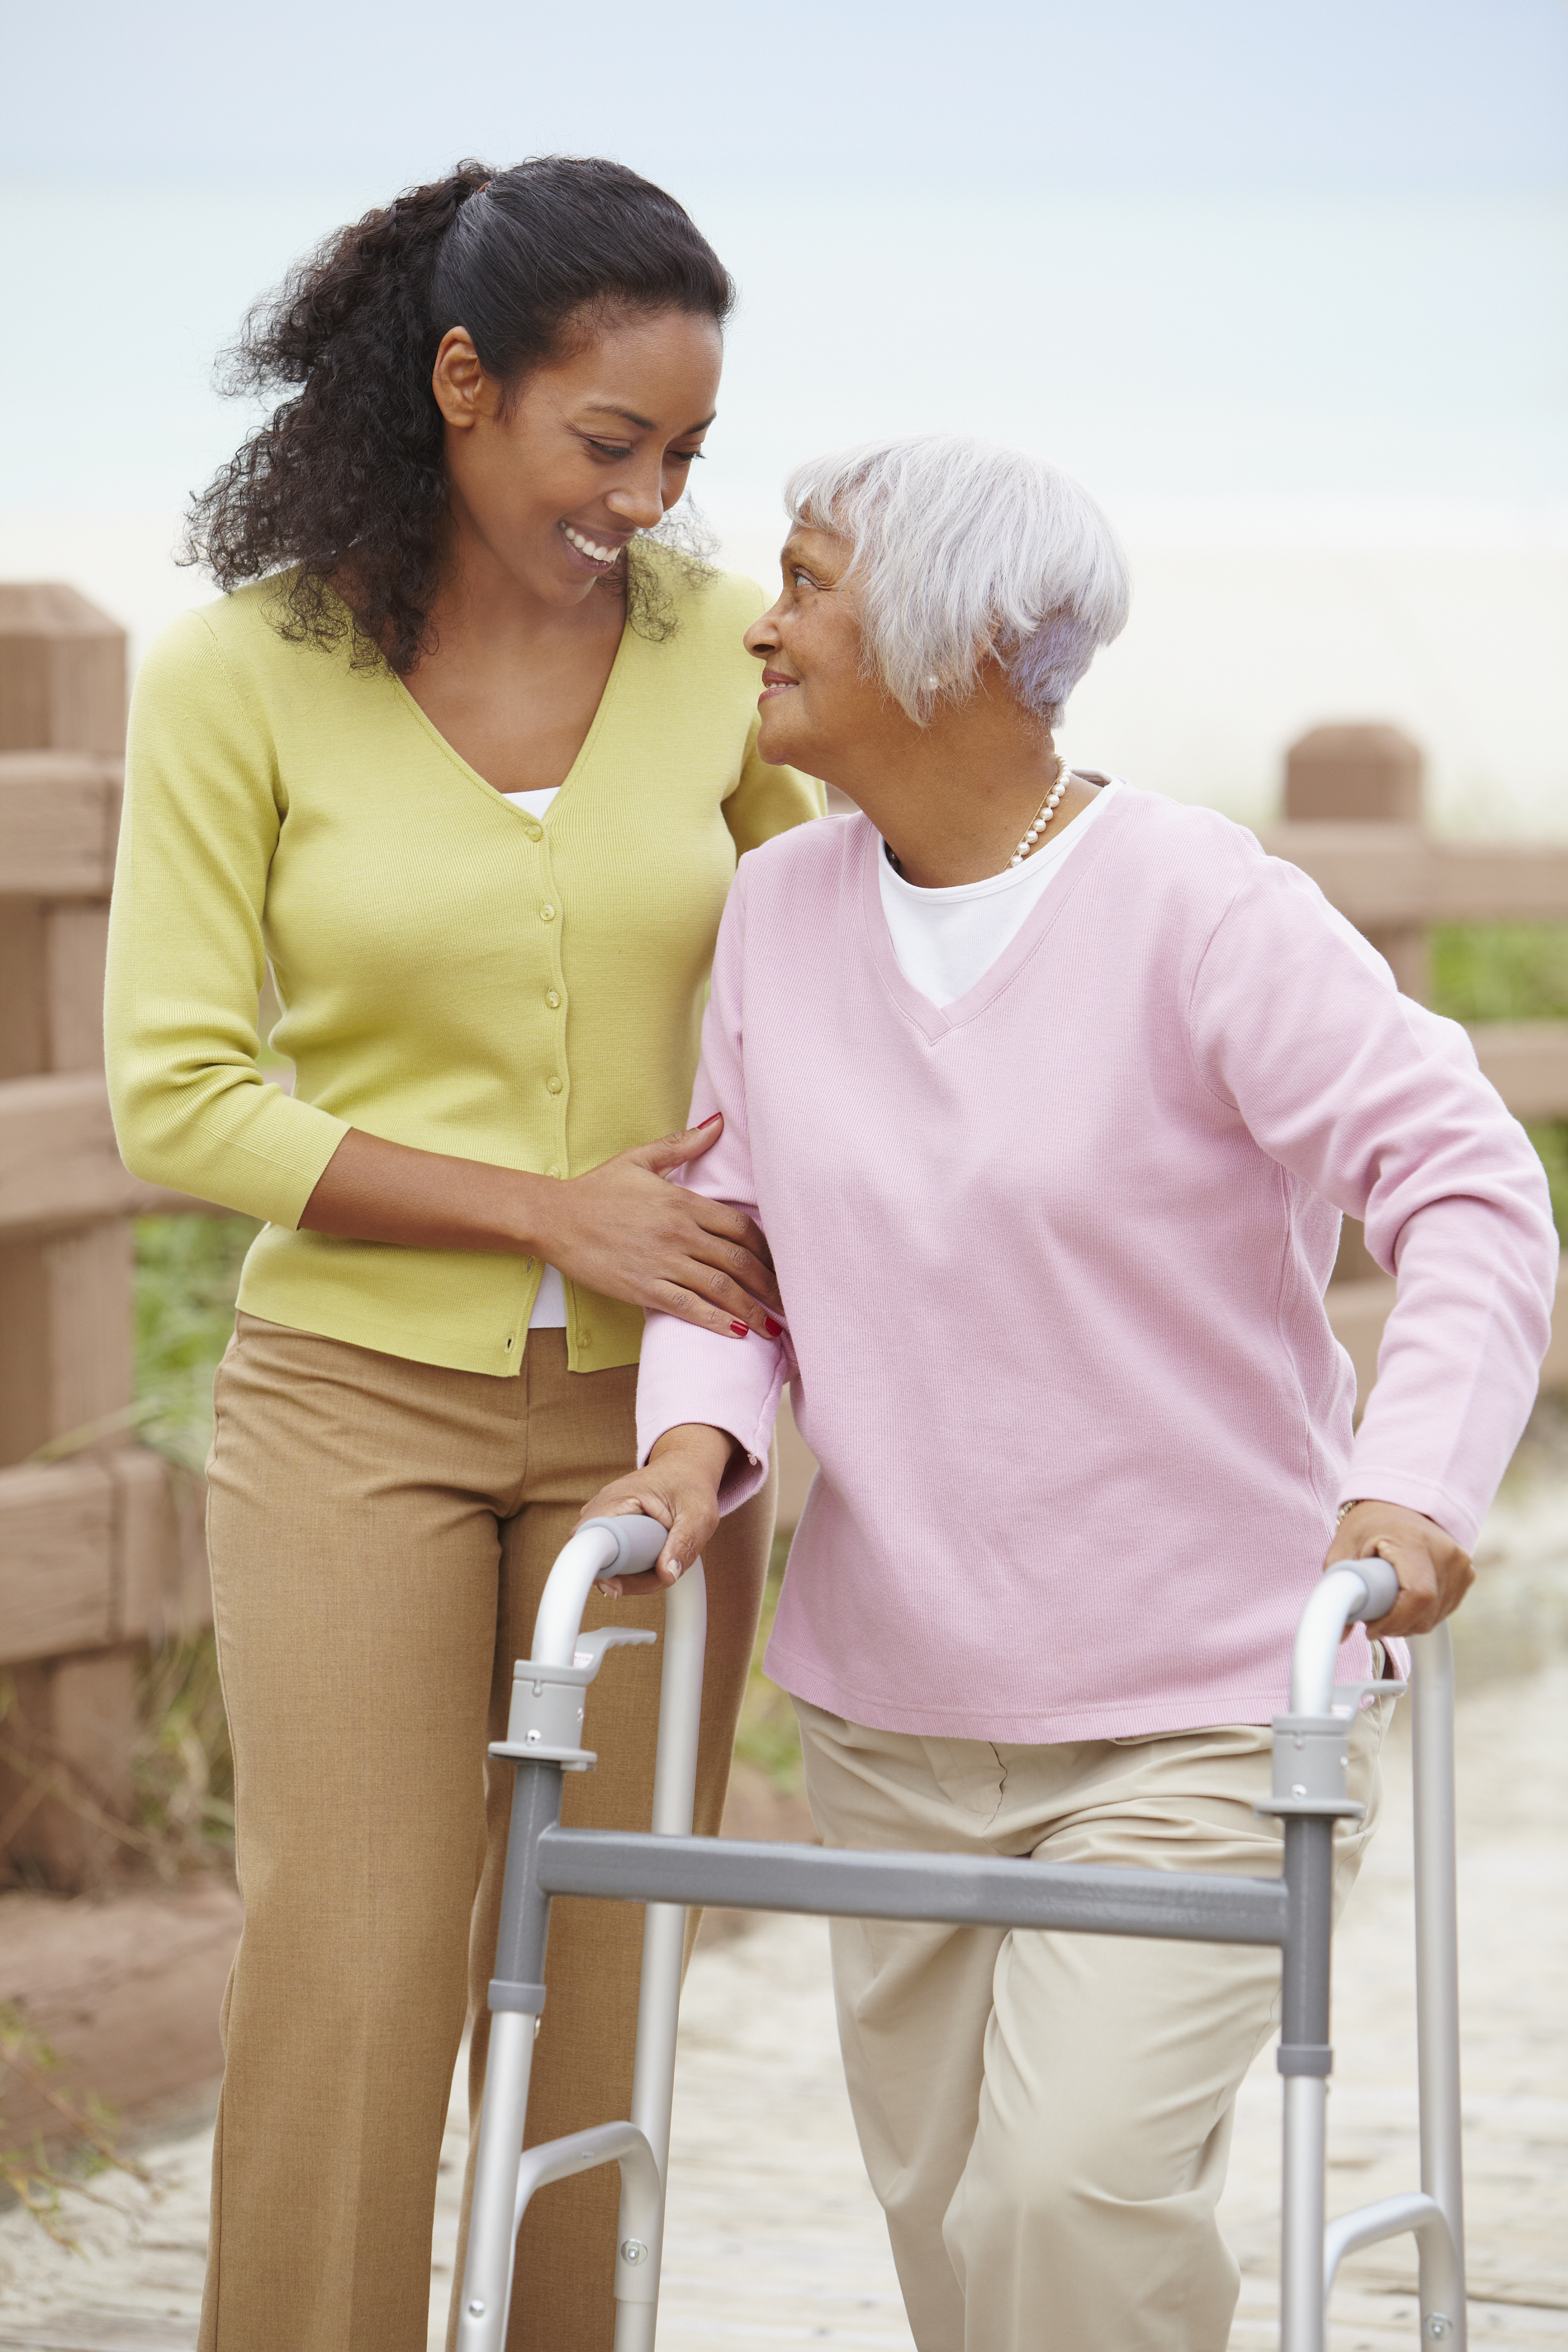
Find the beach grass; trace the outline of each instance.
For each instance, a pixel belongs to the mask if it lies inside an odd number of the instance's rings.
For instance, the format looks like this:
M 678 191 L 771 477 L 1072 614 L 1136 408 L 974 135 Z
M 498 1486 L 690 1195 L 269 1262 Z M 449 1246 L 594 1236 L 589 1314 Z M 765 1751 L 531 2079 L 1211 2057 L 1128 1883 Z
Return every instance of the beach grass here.
M 1430 932 L 1433 1009 L 1462 1022 L 1527 1022 L 1568 1019 L 1568 925 L 1496 924 L 1440 927 Z M 1544 1165 L 1559 1235 L 1568 1234 L 1568 1122 L 1531 1122 L 1526 1130 Z

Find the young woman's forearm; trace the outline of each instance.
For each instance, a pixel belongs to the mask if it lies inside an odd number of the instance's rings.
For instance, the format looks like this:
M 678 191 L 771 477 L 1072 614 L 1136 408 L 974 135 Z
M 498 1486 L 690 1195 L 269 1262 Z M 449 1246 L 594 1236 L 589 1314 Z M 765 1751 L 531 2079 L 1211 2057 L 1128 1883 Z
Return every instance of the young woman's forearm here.
M 621 1154 L 576 1178 L 563 1181 L 398 1145 L 353 1129 L 345 1135 L 305 1205 L 300 1228 L 347 1238 L 431 1249 L 485 1251 L 542 1259 L 589 1290 L 737 1337 L 777 1337 L 780 1299 L 764 1238 L 744 1213 L 666 1181 L 670 1173 L 704 1152 L 722 1130 L 719 1121 Z
M 322 1173 L 300 1219 L 300 1228 L 349 1238 L 436 1249 L 494 1251 L 521 1255 L 544 1255 L 539 1214 L 546 1192 L 558 1189 L 549 1178 L 407 1147 L 351 1129 Z

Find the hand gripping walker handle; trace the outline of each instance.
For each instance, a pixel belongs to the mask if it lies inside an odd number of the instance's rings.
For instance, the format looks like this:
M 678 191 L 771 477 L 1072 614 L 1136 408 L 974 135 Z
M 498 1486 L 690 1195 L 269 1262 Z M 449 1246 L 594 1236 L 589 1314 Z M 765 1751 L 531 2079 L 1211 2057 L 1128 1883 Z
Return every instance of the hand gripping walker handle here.
M 1400 1589 L 1397 1573 L 1391 1564 L 1377 1555 L 1337 1563 L 1340 1568 L 1352 1570 L 1360 1579 L 1366 1591 L 1363 1604 L 1352 1608 L 1349 1613 L 1349 1622 L 1374 1622 L 1389 1613 L 1399 1598 Z
M 617 1558 L 599 1571 L 604 1576 L 652 1570 L 667 1539 L 669 1531 L 657 1520 L 640 1514 L 595 1517 L 582 1523 L 578 1534 L 592 1529 L 604 1529 L 617 1544 Z

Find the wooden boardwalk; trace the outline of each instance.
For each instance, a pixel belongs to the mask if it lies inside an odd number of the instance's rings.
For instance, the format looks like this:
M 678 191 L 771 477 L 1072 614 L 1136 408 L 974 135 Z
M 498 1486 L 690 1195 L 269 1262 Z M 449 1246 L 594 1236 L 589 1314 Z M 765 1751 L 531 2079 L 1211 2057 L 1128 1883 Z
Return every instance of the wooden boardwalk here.
M 1568 1626 L 1568 1489 L 1498 1522 L 1489 1547 L 1503 1553 L 1462 1620 L 1469 1692 L 1459 1709 L 1467 2164 L 1473 2338 L 1478 2347 L 1568 2352 L 1568 1653 L 1540 1661 L 1539 1642 Z M 661 2352 L 749 2352 L 812 2343 L 909 2352 L 910 2342 L 879 2212 L 862 2175 L 837 2064 L 823 1922 L 776 1919 L 699 1952 L 689 1981 L 677 2101 Z M 0 2352 L 191 2352 L 205 2234 L 205 2132 L 150 2150 L 158 2192 L 110 2179 L 72 2210 L 87 2261 L 47 2249 L 20 2213 L 0 2218 Z M 1337 1944 L 1330 2203 L 1337 2210 L 1414 2185 L 1414 2059 L 1409 1965 L 1408 1749 L 1396 1734 L 1387 1754 L 1388 1816 Z M 1274 2343 L 1279 2087 L 1268 2052 L 1244 2088 L 1224 2218 L 1245 2273 L 1231 2352 L 1261 2352 Z M 1417 2344 L 1413 2263 L 1404 2243 L 1354 2258 L 1336 2298 L 1331 2352 L 1373 2352 Z M 463 2119 L 454 2112 L 443 2170 L 433 2264 L 431 2347 L 441 2344 L 463 2154 Z

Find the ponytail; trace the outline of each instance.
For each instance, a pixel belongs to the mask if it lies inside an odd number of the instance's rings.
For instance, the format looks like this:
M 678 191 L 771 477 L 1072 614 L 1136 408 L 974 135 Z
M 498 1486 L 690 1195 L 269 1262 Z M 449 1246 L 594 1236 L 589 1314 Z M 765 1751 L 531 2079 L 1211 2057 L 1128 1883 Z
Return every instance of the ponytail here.
M 205 564 L 224 592 L 291 566 L 280 587 L 279 625 L 289 639 L 332 646 L 352 634 L 354 663 L 408 673 L 426 649 L 447 504 L 443 424 L 430 380 L 441 338 L 455 325 L 469 332 L 483 367 L 508 389 L 558 349 L 571 318 L 595 301 L 728 317 L 735 289 L 715 255 L 676 200 L 624 167 L 597 159 L 540 158 L 498 174 L 472 160 L 332 236 L 250 314 L 224 378 L 226 390 L 251 394 L 297 385 L 192 504 L 182 560 Z

